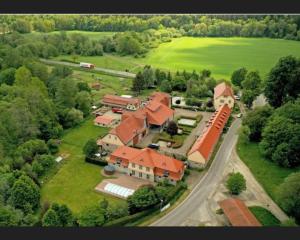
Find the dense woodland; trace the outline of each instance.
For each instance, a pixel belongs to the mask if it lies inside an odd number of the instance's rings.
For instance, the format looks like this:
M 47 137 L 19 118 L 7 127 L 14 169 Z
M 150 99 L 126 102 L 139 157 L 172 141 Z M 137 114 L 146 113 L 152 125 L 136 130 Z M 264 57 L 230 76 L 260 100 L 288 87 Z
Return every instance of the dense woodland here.
M 237 15 L 223 16 L 222 15 L 216 16 L 212 15 L 208 16 L 196 15 L 150 15 L 128 16 L 120 16 L 116 15 L 110 16 L 88 15 L 45 15 L 41 16 L 37 15 L 31 16 L 1 16 L 1 28 L 5 31 L 15 30 L 21 33 L 28 33 L 32 31 L 49 32 L 56 30 L 74 30 L 97 31 L 120 32 L 129 31 L 142 32 L 146 30 L 153 29 L 157 30 L 162 29 L 178 29 L 182 35 L 195 36 L 227 37 L 230 36 L 256 37 L 285 38 L 287 39 L 300 40 L 300 31 L 299 33 L 300 20 L 299 16 L 242 16 Z

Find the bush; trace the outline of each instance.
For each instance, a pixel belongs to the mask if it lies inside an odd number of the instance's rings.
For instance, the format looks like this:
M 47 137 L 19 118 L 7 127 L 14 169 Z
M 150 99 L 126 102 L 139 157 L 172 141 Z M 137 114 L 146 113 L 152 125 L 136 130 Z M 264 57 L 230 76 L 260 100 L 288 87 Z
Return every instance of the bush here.
M 95 158 L 86 157 L 85 160 L 86 162 L 97 165 L 101 166 L 105 166 L 107 165 L 107 161 L 101 159 Z
M 138 220 L 151 214 L 160 209 L 160 205 L 157 205 L 153 207 L 153 208 L 139 212 L 135 214 L 120 218 L 106 223 L 104 226 L 126 226 L 126 224 L 132 223 Z
M 230 193 L 234 195 L 238 195 L 239 194 L 243 191 L 246 190 L 246 181 L 244 177 L 241 173 L 237 172 L 239 173 L 234 173 L 230 174 L 230 175 L 226 183 L 226 186 Z

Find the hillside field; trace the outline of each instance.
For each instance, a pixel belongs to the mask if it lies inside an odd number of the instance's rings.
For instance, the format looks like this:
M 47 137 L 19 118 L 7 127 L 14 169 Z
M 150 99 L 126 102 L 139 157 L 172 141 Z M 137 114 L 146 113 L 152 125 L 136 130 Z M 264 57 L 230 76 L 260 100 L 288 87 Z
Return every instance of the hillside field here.
M 207 69 L 211 70 L 215 78 L 225 78 L 229 79 L 233 71 L 241 67 L 245 67 L 250 70 L 258 70 L 264 78 L 281 56 L 293 55 L 300 58 L 300 42 L 280 39 L 256 38 L 207 38 L 183 37 L 174 39 L 169 43 L 163 43 L 158 48 L 150 50 L 145 58 L 123 57 L 108 54 L 100 57 L 80 57 L 77 61 L 87 61 L 96 64 L 96 66 L 114 69 L 123 70 L 127 69 L 132 72 L 137 72 L 141 67 L 141 65 L 149 64 L 155 67 L 173 71 L 173 72 L 185 70 L 189 71 Z M 70 56 L 61 56 L 56 59 L 67 59 L 71 60 Z

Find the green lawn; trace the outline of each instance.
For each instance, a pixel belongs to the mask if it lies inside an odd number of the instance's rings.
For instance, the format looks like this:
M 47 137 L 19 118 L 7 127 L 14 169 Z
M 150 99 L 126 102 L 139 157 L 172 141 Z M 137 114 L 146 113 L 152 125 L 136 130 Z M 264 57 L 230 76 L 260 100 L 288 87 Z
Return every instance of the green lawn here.
M 260 223 L 264 226 L 278 226 L 280 225 L 280 221 L 268 210 L 262 207 L 258 206 L 251 206 L 253 207 L 249 207 L 249 209 L 254 215 Z
M 101 167 L 91 164 L 85 163 L 82 149 L 87 140 L 91 138 L 96 138 L 101 135 L 103 135 L 109 130 L 106 128 L 97 127 L 93 125 L 92 119 L 89 119 L 79 126 L 66 132 L 62 139 L 62 143 L 60 147 L 60 153 L 71 154 L 67 159 L 63 160 L 64 162 L 59 170 L 42 188 L 42 201 L 54 202 L 67 204 L 76 214 L 84 208 L 91 205 L 96 204 L 105 196 L 94 191 L 95 186 L 104 178 L 100 175 Z M 106 199 L 111 202 L 122 201 L 115 198 L 105 195 Z
M 299 171 L 299 169 L 291 169 L 283 168 L 265 159 L 264 158 L 261 153 L 259 147 L 258 143 L 248 142 L 244 142 L 240 137 L 237 144 L 237 152 L 240 157 L 249 168 L 256 179 L 263 187 L 272 199 L 276 201 L 276 191 L 278 187 L 284 180 L 288 175 L 294 172 Z

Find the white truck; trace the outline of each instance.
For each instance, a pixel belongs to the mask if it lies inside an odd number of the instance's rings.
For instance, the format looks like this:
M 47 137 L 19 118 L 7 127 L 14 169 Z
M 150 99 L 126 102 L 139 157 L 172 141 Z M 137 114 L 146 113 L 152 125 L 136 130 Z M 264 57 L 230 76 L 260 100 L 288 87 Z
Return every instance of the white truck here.
M 90 63 L 88 63 L 80 62 L 80 67 L 85 68 L 92 69 L 96 66 L 94 64 Z

